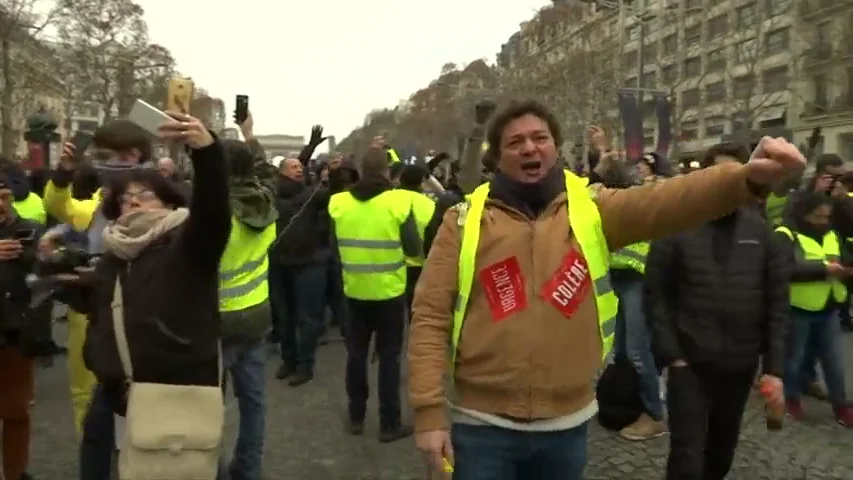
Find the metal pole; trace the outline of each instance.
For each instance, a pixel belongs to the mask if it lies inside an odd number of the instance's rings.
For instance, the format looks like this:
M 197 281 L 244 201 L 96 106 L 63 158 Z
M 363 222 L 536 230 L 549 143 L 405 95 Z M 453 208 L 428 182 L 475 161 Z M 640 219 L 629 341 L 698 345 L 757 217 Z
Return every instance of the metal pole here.
M 645 4 L 644 0 L 637 0 L 637 8 L 635 16 L 639 24 L 637 59 L 637 77 L 636 82 L 637 92 L 638 112 L 641 119 L 644 119 L 643 104 L 643 99 L 644 95 L 643 88 L 646 87 L 643 83 L 644 69 L 644 44 L 646 33 L 646 27 L 644 18 L 645 14 Z

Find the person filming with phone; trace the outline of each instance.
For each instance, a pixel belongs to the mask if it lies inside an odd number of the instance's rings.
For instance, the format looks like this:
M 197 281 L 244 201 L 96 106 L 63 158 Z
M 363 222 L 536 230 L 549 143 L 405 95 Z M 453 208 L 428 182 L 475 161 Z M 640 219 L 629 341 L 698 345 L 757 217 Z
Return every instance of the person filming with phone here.
M 29 307 L 31 296 L 25 280 L 35 260 L 36 242 L 42 228 L 39 223 L 19 217 L 13 206 L 14 196 L 9 178 L 0 172 L 0 297 L 0 383 L 0 422 L 2 426 L 2 436 L 0 442 L 2 446 L 2 479 L 23 479 L 29 460 L 30 430 L 29 404 L 34 394 L 34 364 L 32 354 L 38 350 L 37 322 L 33 319 Z
M 847 428 L 853 428 L 853 409 L 847 401 L 839 312 L 842 305 L 846 305 L 847 290 L 844 282 L 853 278 L 853 268 L 845 264 L 840 236 L 832 229 L 833 199 L 821 192 L 817 191 L 802 194 L 791 213 L 791 218 L 775 230 L 777 238 L 786 246 L 791 267 L 790 313 L 791 323 L 786 354 L 784 386 L 787 412 L 795 421 L 803 420 L 804 413 L 801 401 L 804 368 L 819 361 L 824 375 L 828 396 L 836 422 Z

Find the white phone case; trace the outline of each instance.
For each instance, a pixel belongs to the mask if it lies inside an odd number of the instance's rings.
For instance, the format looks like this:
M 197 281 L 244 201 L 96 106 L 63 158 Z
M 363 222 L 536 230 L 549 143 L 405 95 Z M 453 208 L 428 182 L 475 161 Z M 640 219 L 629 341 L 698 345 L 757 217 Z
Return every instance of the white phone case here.
M 142 100 L 137 99 L 132 108 L 127 119 L 138 125 L 153 135 L 157 135 L 159 128 L 172 119 L 168 115 L 155 107 Z

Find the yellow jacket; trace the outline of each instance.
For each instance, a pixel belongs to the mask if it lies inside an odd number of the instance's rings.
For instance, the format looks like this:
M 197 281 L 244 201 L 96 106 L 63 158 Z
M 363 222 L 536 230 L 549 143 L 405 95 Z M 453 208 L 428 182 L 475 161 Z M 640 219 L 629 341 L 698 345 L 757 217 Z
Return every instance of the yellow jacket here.
M 74 230 L 81 232 L 85 232 L 88 228 L 96 211 L 102 200 L 102 190 L 99 189 L 88 199 L 79 200 L 72 197 L 70 187 L 62 188 L 58 187 L 50 180 L 45 187 L 44 196 L 44 206 L 48 213 L 56 218 L 59 222 L 71 225 Z

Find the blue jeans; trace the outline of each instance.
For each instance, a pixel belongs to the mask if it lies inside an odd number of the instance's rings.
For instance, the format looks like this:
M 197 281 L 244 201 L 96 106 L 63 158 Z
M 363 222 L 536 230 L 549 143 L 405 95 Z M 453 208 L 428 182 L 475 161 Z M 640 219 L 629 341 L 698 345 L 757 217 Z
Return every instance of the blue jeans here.
M 79 449 L 79 480 L 108 480 L 112 479 L 113 463 L 113 455 L 116 448 L 114 411 L 108 400 L 104 387 L 99 384 L 95 388 L 85 417 L 83 421 L 82 438 Z
M 801 393 L 801 384 L 803 377 L 804 362 L 815 362 L 806 358 L 810 348 L 813 348 L 823 372 L 830 403 L 837 406 L 846 403 L 846 392 L 840 322 L 836 311 L 824 312 L 806 312 L 798 310 L 791 310 L 791 327 L 788 333 L 784 385 L 786 400 L 799 400 Z
M 451 437 L 455 460 L 453 480 L 582 480 L 587 458 L 587 440 L 588 422 L 569 430 L 549 432 L 527 432 L 511 430 L 493 426 L 453 423 Z
M 270 297 L 274 320 L 281 344 L 281 357 L 283 362 L 304 371 L 313 372 L 317 343 L 324 330 L 324 312 L 326 304 L 327 275 L 327 264 L 321 263 L 296 266 L 286 266 L 276 265 L 269 269 Z
M 613 282 L 614 291 L 619 299 L 619 308 L 616 320 L 615 343 L 614 354 L 627 359 L 633 364 L 638 373 L 639 378 L 640 396 L 647 414 L 656 420 L 662 420 L 664 416 L 664 409 L 660 394 L 659 374 L 651 350 L 651 336 L 644 313 L 643 304 L 643 280 L 617 281 L 614 277 Z
M 242 344 L 226 345 L 223 349 L 223 364 L 232 381 L 234 394 L 238 402 L 239 416 L 239 431 L 234 453 L 229 470 L 231 480 L 261 480 L 265 419 L 265 373 L 266 353 L 263 341 L 250 344 Z

